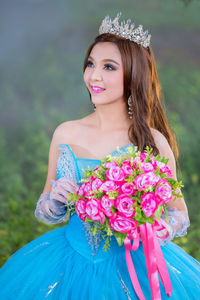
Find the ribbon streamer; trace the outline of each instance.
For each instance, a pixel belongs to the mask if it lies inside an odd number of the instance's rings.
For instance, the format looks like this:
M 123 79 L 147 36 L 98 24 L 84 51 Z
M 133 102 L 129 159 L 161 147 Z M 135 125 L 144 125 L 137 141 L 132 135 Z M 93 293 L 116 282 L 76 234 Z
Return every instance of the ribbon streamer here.
M 146 263 L 148 276 L 151 290 L 152 300 L 161 300 L 160 288 L 159 284 L 158 273 L 164 286 L 166 294 L 171 297 L 172 286 L 166 264 L 158 241 L 155 230 L 162 230 L 164 227 L 164 223 L 161 224 L 159 229 L 158 221 L 155 227 L 151 224 L 147 223 L 140 225 L 134 233 L 128 234 L 124 242 L 125 248 L 125 252 L 127 265 L 130 277 L 135 291 L 137 295 L 140 300 L 145 300 L 142 290 L 140 286 L 134 266 L 132 261 L 130 251 L 136 251 L 139 246 L 140 237 L 141 237 L 143 246 Z M 131 241 L 134 243 L 131 246 Z M 161 238 L 166 238 L 166 235 L 163 237 Z

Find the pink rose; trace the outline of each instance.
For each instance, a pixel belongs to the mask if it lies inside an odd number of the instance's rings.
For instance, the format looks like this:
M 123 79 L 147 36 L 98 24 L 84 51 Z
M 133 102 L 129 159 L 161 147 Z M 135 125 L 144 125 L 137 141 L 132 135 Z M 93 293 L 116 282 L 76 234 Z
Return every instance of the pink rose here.
M 75 210 L 77 214 L 81 220 L 85 221 L 85 219 L 87 215 L 85 210 L 86 208 L 86 201 L 83 199 L 78 199 L 80 200 L 76 201 L 75 206 Z
M 173 177 L 172 173 L 170 169 L 166 164 L 165 166 L 163 166 L 160 170 L 161 173 L 165 173 L 167 178 L 172 178 Z
M 159 168 L 161 173 L 165 173 L 168 178 L 172 178 L 173 177 L 172 173 L 170 169 L 165 163 L 155 160 L 153 160 L 152 163 L 155 167 L 156 168 L 158 167 Z
M 141 169 L 144 170 L 142 171 L 146 173 L 151 171 L 154 172 L 156 168 L 149 162 L 142 162 L 141 165 Z
M 152 164 L 157 168 L 158 167 L 160 169 L 164 167 L 165 165 L 165 163 L 155 160 L 152 160 Z
M 171 200 L 172 200 L 172 188 L 170 184 L 169 184 L 167 180 L 163 179 L 162 179 L 158 182 L 158 186 L 157 184 L 155 194 L 158 199 L 159 199 L 161 205 L 162 204 L 168 202 Z
M 118 164 L 114 161 L 110 162 L 108 162 L 103 164 L 103 166 L 106 168 L 110 168 L 118 166 L 116 165 Z
M 103 182 L 101 179 L 97 178 L 92 182 L 92 190 L 96 191 L 99 190 L 99 189 L 101 186 Z
M 102 224 L 106 221 L 105 216 L 101 210 L 100 205 L 100 200 L 99 200 L 95 198 L 90 198 L 86 203 L 86 207 L 85 212 L 86 210 L 87 215 L 91 220 L 98 221 Z
M 129 197 L 129 196 L 125 194 L 120 194 L 116 199 L 114 204 L 115 206 L 118 210 L 118 215 L 129 218 L 129 217 L 133 217 L 135 214 L 135 207 L 134 209 L 133 205 L 135 201 Z
M 132 183 L 125 182 L 125 183 L 121 185 L 121 190 L 123 194 L 130 195 L 134 195 L 136 194 L 136 190 L 134 189 L 135 185 Z
M 77 194 L 80 196 L 84 196 L 84 188 L 83 184 L 79 186 Z
M 104 182 L 103 183 L 101 186 L 102 191 L 105 192 L 111 191 L 115 191 L 119 189 L 119 185 L 113 181 L 109 180 L 108 180 Z
M 147 157 L 148 156 L 147 153 L 140 153 L 140 158 L 141 162 L 145 162 L 144 161 Z
M 159 201 L 157 199 L 155 193 L 144 193 L 141 197 L 141 207 L 146 216 L 147 217 L 149 217 L 153 216 L 158 206 L 157 202 Z
M 149 173 L 144 173 L 139 175 L 135 178 L 134 183 L 137 189 L 141 191 L 143 191 L 149 186 L 155 186 L 158 182 L 160 180 L 160 176 L 155 175 L 153 172 L 147 172 Z
M 120 182 L 124 180 L 125 178 L 125 174 L 123 170 L 121 170 L 123 169 L 117 166 L 113 167 L 110 167 L 112 168 L 106 170 L 105 173 L 105 175 L 108 180 L 112 180 L 118 182 Z
M 109 198 L 107 195 L 106 195 L 102 196 L 102 197 L 100 201 L 100 205 L 103 212 L 107 217 L 111 217 L 112 215 L 111 207 L 114 206 L 114 200 Z
M 123 161 L 122 168 L 123 172 L 124 170 L 125 175 L 130 175 L 133 171 L 133 169 L 132 168 L 129 160 L 125 160 L 127 161 Z
M 137 221 L 135 220 L 126 218 L 121 216 L 117 214 L 116 214 L 110 218 L 109 221 L 109 226 L 115 231 L 124 233 L 129 232 L 130 232 L 136 229 L 137 225 Z
M 90 193 L 91 190 L 92 192 L 92 184 L 89 180 L 88 182 L 84 182 L 79 188 L 78 193 L 78 195 L 82 196 L 86 196 L 85 197 L 92 195 Z

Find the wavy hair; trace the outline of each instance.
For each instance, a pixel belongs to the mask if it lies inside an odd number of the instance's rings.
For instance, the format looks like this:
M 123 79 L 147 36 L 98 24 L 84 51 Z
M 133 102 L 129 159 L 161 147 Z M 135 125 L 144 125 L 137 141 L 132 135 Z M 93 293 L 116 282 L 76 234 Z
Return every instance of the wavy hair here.
M 153 154 L 158 154 L 160 152 L 157 148 L 150 128 L 156 129 L 164 135 L 168 142 L 177 159 L 179 154 L 178 147 L 175 135 L 169 125 L 165 113 L 161 104 L 162 95 L 161 90 L 161 86 L 159 81 L 153 52 L 151 46 L 146 48 L 136 43 L 122 37 L 108 33 L 103 33 L 105 34 L 98 35 L 88 49 L 84 60 L 83 71 L 86 70 L 88 58 L 93 48 L 97 43 L 106 42 L 114 43 L 118 48 L 120 52 L 123 64 L 124 78 L 124 98 L 126 102 L 128 112 L 128 98 L 131 94 L 133 101 L 132 107 L 134 116 L 128 132 L 129 138 L 132 143 L 138 146 L 138 150 L 143 151 L 148 146 L 153 148 Z

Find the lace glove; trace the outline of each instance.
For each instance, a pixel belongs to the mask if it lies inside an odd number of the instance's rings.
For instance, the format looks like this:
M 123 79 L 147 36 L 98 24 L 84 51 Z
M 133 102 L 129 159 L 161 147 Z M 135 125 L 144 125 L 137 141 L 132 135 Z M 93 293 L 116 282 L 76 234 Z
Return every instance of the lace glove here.
M 182 210 L 178 210 L 178 209 L 174 207 L 173 209 L 168 209 L 168 219 L 167 221 L 164 214 L 162 217 L 163 220 L 164 218 L 166 229 L 160 230 L 162 231 L 157 231 L 157 232 L 159 243 L 161 246 L 166 244 L 172 240 L 176 237 L 181 237 L 186 235 L 187 233 L 187 229 L 190 225 L 189 217 L 187 212 Z M 163 237 L 167 234 L 167 230 L 169 234 L 168 237 L 167 237 L 163 239 L 158 237 Z
M 69 220 L 70 214 L 67 208 L 66 204 L 67 204 L 71 205 L 72 203 L 71 202 L 67 200 L 69 193 L 73 193 L 77 191 L 78 189 L 78 185 L 70 179 L 65 177 L 63 177 L 56 181 L 55 180 L 51 180 L 52 188 L 50 192 L 41 194 L 41 195 L 37 203 L 35 211 L 35 217 L 42 222 L 48 224 L 57 224 L 62 222 L 66 222 Z

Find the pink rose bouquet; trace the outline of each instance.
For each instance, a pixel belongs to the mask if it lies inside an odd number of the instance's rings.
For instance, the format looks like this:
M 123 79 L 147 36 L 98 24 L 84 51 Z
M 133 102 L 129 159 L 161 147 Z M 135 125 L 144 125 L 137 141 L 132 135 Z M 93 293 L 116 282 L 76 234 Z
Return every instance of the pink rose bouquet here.
M 76 194 L 71 194 L 69 199 L 75 202 L 75 211 L 82 221 L 93 223 L 92 231 L 94 235 L 97 228 L 105 232 L 106 238 L 104 248 L 105 252 L 109 247 L 109 240 L 110 236 L 114 235 L 117 241 L 120 247 L 128 235 L 134 233 L 141 224 L 149 223 L 158 227 L 159 221 L 163 213 L 167 214 L 166 204 L 171 201 L 173 196 L 179 197 L 180 195 L 176 193 L 176 189 L 183 186 L 181 181 L 179 182 L 173 179 L 171 171 L 167 165 L 168 159 L 158 156 L 154 156 L 148 146 L 143 154 L 135 147 L 129 146 L 128 150 L 128 154 L 124 154 L 116 157 L 109 155 L 102 161 L 100 165 L 93 170 L 84 171 L 85 176 Z
M 167 217 L 167 202 L 183 196 L 175 191 L 183 186 L 181 181 L 179 182 L 172 178 L 172 173 L 167 165 L 168 159 L 158 156 L 154 156 L 151 149 L 147 147 L 144 153 L 137 151 L 137 147 L 128 147 L 128 154 L 123 154 L 119 151 L 120 155 L 116 157 L 109 155 L 102 161 L 100 165 L 93 170 L 84 171 L 85 177 L 82 181 L 77 193 L 69 195 L 70 200 L 75 202 L 75 211 L 82 221 L 92 223 L 91 229 L 94 236 L 98 230 L 104 231 L 104 238 L 105 242 L 104 247 L 105 252 L 110 246 L 109 239 L 113 236 L 115 237 L 119 246 L 124 244 L 127 264 L 132 283 L 139 299 L 145 299 L 139 284 L 137 276 L 131 259 L 130 250 L 137 250 L 139 245 L 139 241 L 142 241 L 146 261 L 147 269 L 152 295 L 152 299 L 161 299 L 158 278 L 158 272 L 161 277 L 166 293 L 170 296 L 172 289 L 171 283 L 166 265 L 157 238 L 157 232 L 165 228 L 165 221 L 161 218 L 164 213 Z M 167 237 L 168 232 L 164 238 Z

